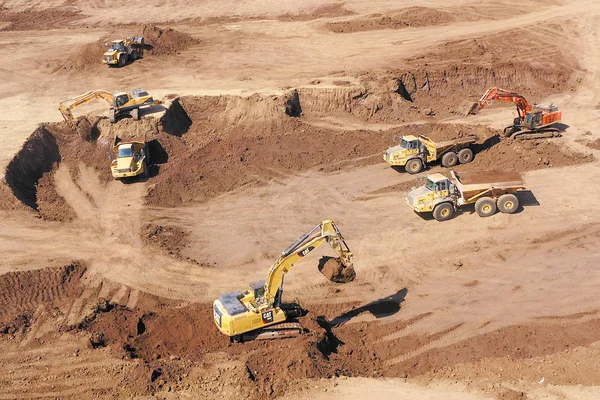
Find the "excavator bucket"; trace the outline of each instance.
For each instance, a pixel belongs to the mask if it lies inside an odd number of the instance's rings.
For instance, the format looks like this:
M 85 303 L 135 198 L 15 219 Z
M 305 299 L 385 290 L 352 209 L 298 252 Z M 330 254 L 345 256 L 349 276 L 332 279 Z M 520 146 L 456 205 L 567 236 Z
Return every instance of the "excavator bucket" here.
M 341 259 L 339 258 L 325 256 L 320 259 L 318 267 L 320 272 L 329 280 L 335 283 L 345 283 L 353 281 L 355 278 L 356 274 L 355 270 L 352 265 L 344 265 Z
M 478 114 L 479 110 L 479 103 L 477 102 L 473 102 L 475 103 L 469 103 L 465 108 L 465 116 L 470 115 L 474 115 Z

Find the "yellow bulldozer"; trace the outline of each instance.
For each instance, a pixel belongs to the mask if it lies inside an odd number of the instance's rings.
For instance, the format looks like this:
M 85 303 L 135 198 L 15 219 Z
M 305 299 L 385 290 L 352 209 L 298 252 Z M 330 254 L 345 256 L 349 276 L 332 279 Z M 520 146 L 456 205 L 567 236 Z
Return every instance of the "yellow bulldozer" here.
M 145 44 L 144 43 L 144 37 L 130 36 L 125 39 L 119 40 L 114 40 L 107 51 L 103 55 L 102 61 L 110 67 L 124 67 L 129 61 L 133 61 L 139 58 L 143 57 Z
M 102 90 L 98 90 L 90 91 L 78 96 L 65 100 L 59 104 L 59 110 L 65 120 L 71 127 L 75 129 L 74 122 L 75 119 L 72 113 L 72 110 L 84 104 L 97 99 L 102 99 L 109 103 L 110 107 L 109 114 L 109 119 L 111 123 L 115 123 L 118 117 L 126 114 L 131 116 L 134 120 L 138 120 L 140 116 L 140 108 L 143 106 L 149 106 L 155 104 L 152 96 L 142 89 L 134 89 L 131 94 L 120 92 L 112 93 Z
M 299 238 L 286 249 L 275 261 L 269 270 L 267 279 L 250 283 L 249 288 L 244 290 L 221 295 L 213 304 L 214 319 L 218 329 L 233 341 L 240 341 L 255 339 L 268 339 L 293 337 L 302 333 L 302 326 L 293 320 L 303 315 L 303 310 L 297 304 L 287 304 L 282 302 L 283 284 L 284 276 L 293 266 L 321 244 L 327 242 L 335 251 L 339 255 L 339 259 L 330 259 L 324 264 L 330 264 L 333 260 L 335 267 L 324 265 L 321 272 L 334 282 L 344 283 L 353 280 L 355 276 L 352 259 L 353 255 L 333 220 L 324 220 L 310 231 Z M 329 270 L 326 274 L 323 269 Z

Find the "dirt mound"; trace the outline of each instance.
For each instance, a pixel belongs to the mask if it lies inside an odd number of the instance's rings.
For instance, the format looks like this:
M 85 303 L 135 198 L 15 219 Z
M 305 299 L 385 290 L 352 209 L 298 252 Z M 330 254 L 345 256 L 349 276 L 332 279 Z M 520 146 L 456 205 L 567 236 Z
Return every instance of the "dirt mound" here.
M 585 142 L 585 145 L 595 150 L 600 150 L 600 139 L 597 139 L 593 141 L 589 141 Z
M 165 251 L 169 254 L 175 256 L 181 256 L 181 252 L 187 245 L 189 233 L 178 227 L 172 226 L 165 226 L 153 224 L 147 224 L 142 229 L 142 239 L 147 243 L 156 246 Z
M 507 140 L 503 140 L 490 147 L 484 148 L 477 152 L 474 161 L 469 164 L 457 166 L 456 170 L 485 169 L 499 169 L 523 171 L 580 164 L 594 161 L 593 155 L 589 154 L 583 154 L 572 151 L 558 144 L 550 139 L 543 139 L 539 140 L 513 141 Z
M 15 13 L 3 11 L 0 12 L 0 23 L 7 23 L 0 30 L 1 31 L 45 30 L 54 29 L 63 29 L 69 27 L 70 23 L 85 17 L 78 11 L 59 9 L 44 9 L 46 10 L 15 12 Z
M 78 263 L 74 263 L 64 267 L 18 272 L 10 272 L 0 276 L 0 300 L 3 305 L 0 309 L 0 333 L 9 334 L 14 334 L 18 332 L 25 332 L 29 326 L 36 322 L 34 316 L 41 305 L 48 310 L 61 306 L 64 302 L 75 298 L 81 294 L 83 290 L 81 279 L 86 270 L 84 266 Z
M 414 70 L 406 70 L 398 77 L 415 103 L 424 103 L 436 110 L 460 114 L 460 110 L 455 110 L 464 100 L 475 101 L 490 87 L 500 87 L 510 90 L 514 90 L 525 96 L 531 103 L 536 102 L 552 93 L 558 93 L 572 90 L 576 87 L 580 69 L 576 59 L 570 53 L 569 47 L 558 47 L 551 37 L 565 34 L 561 27 L 545 24 L 543 29 L 520 29 L 506 33 L 501 33 L 480 38 L 453 41 L 436 46 L 431 52 L 407 60 L 409 65 L 414 65 Z M 523 59 L 519 49 L 528 48 L 528 57 L 535 57 L 535 63 Z M 438 102 L 433 102 L 432 94 L 439 98 Z M 507 103 L 498 106 L 509 107 Z M 572 48 L 578 47 L 574 43 Z
M 43 175 L 38 181 L 37 186 L 36 200 L 38 205 L 37 210 L 43 219 L 53 221 L 72 221 L 75 217 L 75 211 L 68 205 L 63 197 L 58 194 L 54 181 L 54 174 L 56 171 L 57 167 L 54 167 L 51 171 Z
M 156 303 L 150 308 L 145 305 L 148 295 L 140 299 L 141 308 L 131 310 L 120 306 L 115 306 L 80 325 L 78 329 L 90 334 L 90 347 L 108 347 L 117 358 L 143 360 L 143 368 L 134 384 L 141 393 L 154 393 L 160 386 L 185 387 L 186 383 L 181 365 L 207 365 L 216 355 L 219 363 L 226 361 L 234 366 L 236 379 L 232 382 L 250 393 L 253 399 L 265 394 L 272 395 L 282 394 L 295 381 L 306 377 L 323 378 L 344 375 L 372 375 L 378 366 L 377 356 L 359 345 L 365 333 L 356 334 L 354 326 L 337 338 L 324 318 L 302 318 L 306 333 L 297 338 L 271 341 L 254 341 L 234 345 L 215 327 L 212 306 L 208 304 L 183 306 L 175 304 Z M 202 378 L 215 379 L 214 375 Z
M 391 12 L 387 14 L 373 14 L 348 21 L 334 22 L 327 23 L 325 26 L 329 30 L 336 33 L 346 33 L 384 29 L 399 29 L 409 27 L 420 27 L 438 25 L 452 22 L 458 19 L 456 14 L 446 11 L 425 7 L 410 7 L 399 11 Z
M 81 46 L 68 57 L 65 62 L 58 66 L 54 71 L 55 72 L 59 70 L 74 71 L 89 71 L 96 70 L 100 68 L 105 68 L 106 66 L 102 64 L 102 57 L 107 48 L 105 44 L 105 40 L 98 40 L 98 41 L 86 44 Z
M 307 13 L 297 14 L 294 15 L 290 14 L 285 14 L 278 17 L 277 19 L 281 21 L 305 21 L 322 18 L 329 18 L 353 15 L 354 13 L 353 11 L 349 10 L 345 7 L 343 2 L 338 3 L 334 3 L 324 4 L 312 11 Z
M 143 25 L 141 37 L 142 35 L 144 37 L 145 43 L 152 47 L 150 51 L 152 55 L 162 56 L 176 54 L 188 48 L 193 45 L 200 43 L 200 41 L 185 33 L 177 31 L 169 27 L 164 29 L 151 25 Z

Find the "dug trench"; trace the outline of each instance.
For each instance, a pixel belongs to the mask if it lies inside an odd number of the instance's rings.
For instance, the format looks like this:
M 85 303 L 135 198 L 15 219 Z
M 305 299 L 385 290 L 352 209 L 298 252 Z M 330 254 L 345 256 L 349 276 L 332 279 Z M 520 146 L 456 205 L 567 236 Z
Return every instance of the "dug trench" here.
M 420 355 L 411 357 L 410 353 L 440 339 L 458 327 L 425 335 L 409 334 L 391 341 L 386 339 L 390 334 L 407 328 L 428 315 L 417 316 L 409 320 L 389 319 L 399 312 L 410 293 L 407 288 L 366 304 L 348 303 L 336 308 L 328 307 L 327 302 L 313 306 L 301 320 L 305 332 L 296 338 L 232 343 L 215 328 L 211 304 L 191 304 L 141 294 L 135 307 L 129 308 L 100 296 L 86 296 L 87 271 L 84 264 L 75 262 L 67 266 L 0 275 L 3 300 L 12 307 L 3 309 L 0 315 L 0 347 L 13 350 L 26 341 L 31 348 L 57 345 L 66 338 L 80 346 L 76 352 L 82 357 L 102 357 L 115 360 L 125 373 L 106 376 L 123 396 L 151 395 L 159 392 L 184 390 L 190 388 L 224 394 L 232 390 L 249 398 L 276 397 L 299 385 L 306 385 L 306 378 L 313 379 L 339 377 L 399 377 L 414 379 L 434 373 L 451 376 L 459 365 L 463 374 L 482 360 L 519 363 L 534 358 L 550 357 L 563 351 L 600 340 L 600 321 L 595 314 L 565 317 L 539 324 L 510 326 L 446 346 L 435 347 Z M 598 375 L 561 371 L 558 383 L 592 385 L 600 383 Z M 67 321 L 74 306 L 88 310 L 76 321 Z M 112 387 L 104 390 L 95 387 L 94 394 L 100 396 L 114 393 Z M 372 322 L 357 321 L 364 313 L 376 317 Z M 500 396 L 505 392 L 491 390 L 489 394 Z M 402 355 L 407 355 L 403 362 L 392 362 Z

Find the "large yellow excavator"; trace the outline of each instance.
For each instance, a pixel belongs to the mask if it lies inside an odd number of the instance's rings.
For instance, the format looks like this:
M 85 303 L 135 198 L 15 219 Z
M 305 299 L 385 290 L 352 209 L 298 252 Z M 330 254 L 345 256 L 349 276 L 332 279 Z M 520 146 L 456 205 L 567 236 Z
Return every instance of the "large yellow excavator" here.
M 340 259 L 332 259 L 327 262 L 335 261 L 336 267 L 332 268 L 325 265 L 329 270 L 327 274 L 320 270 L 334 282 L 348 282 L 354 279 L 355 275 L 352 260 L 353 255 L 333 220 L 324 220 L 309 232 L 303 235 L 285 250 L 275 261 L 269 270 L 267 279 L 250 283 L 249 288 L 245 290 L 232 292 L 219 297 L 213 304 L 214 320 L 219 330 L 230 337 L 232 341 L 242 341 L 252 339 L 271 339 L 298 336 L 302 331 L 302 327 L 298 322 L 285 322 L 302 316 L 304 311 L 297 305 L 286 304 L 282 303 L 283 282 L 285 274 L 298 262 L 320 245 L 326 242 L 338 253 Z
M 59 110 L 67 123 L 74 128 L 74 117 L 72 113 L 73 109 L 84 104 L 97 99 L 102 99 L 109 103 L 110 107 L 109 114 L 110 123 L 114 123 L 120 115 L 129 114 L 134 120 L 138 120 L 140 115 L 140 107 L 155 104 L 152 96 L 142 89 L 133 89 L 131 95 L 124 92 L 111 93 L 104 90 L 96 90 L 90 91 L 78 96 L 65 100 L 59 104 Z

